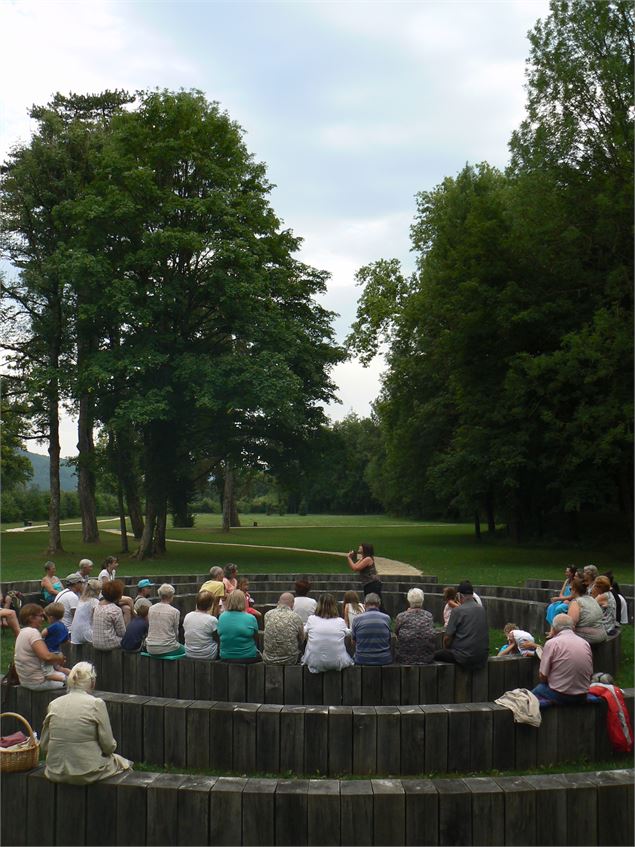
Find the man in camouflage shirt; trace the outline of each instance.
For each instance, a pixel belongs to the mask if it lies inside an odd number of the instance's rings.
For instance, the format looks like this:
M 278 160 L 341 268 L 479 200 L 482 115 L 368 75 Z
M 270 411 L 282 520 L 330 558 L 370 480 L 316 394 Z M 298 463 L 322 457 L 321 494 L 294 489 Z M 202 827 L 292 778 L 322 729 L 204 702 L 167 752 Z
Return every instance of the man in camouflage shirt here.
M 293 610 L 294 598 L 291 593 L 284 593 L 280 596 L 277 606 L 266 613 L 264 617 L 264 642 L 263 659 L 267 664 L 292 665 L 299 663 L 302 645 L 304 641 L 304 626 L 302 620 Z

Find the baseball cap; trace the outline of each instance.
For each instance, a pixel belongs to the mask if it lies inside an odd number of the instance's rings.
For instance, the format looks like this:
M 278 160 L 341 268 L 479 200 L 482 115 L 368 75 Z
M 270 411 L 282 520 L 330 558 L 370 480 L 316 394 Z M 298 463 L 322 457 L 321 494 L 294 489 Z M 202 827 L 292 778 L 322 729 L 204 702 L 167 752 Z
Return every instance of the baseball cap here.
M 473 587 L 470 581 L 462 581 L 457 587 L 457 592 L 464 595 L 473 595 Z
M 82 577 L 77 573 L 70 573 L 65 579 L 65 583 L 68 585 L 74 585 L 83 581 Z
M 147 588 L 152 587 L 155 585 L 149 579 L 145 578 L 138 581 L 137 586 L 139 588 Z

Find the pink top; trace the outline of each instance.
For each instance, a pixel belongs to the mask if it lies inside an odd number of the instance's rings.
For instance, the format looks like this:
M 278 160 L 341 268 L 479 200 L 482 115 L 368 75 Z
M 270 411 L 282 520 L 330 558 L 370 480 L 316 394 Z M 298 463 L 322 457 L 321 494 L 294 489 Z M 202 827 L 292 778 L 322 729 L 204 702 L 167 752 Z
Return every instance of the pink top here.
M 546 677 L 550 688 L 560 693 L 572 695 L 587 693 L 591 680 L 593 669 L 591 646 L 583 639 L 570 630 L 563 630 L 545 643 L 540 664 L 540 673 Z
M 237 582 L 236 578 L 230 579 L 226 577 L 222 579 L 225 589 L 225 596 L 229 596 L 237 587 Z

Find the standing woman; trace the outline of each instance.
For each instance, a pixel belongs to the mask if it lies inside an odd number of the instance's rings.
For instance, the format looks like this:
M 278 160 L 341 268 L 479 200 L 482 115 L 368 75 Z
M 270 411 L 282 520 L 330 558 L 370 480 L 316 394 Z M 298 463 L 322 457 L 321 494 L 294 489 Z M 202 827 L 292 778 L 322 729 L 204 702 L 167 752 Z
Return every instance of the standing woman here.
M 359 574 L 362 582 L 364 598 L 370 593 L 376 593 L 381 597 L 382 584 L 378 576 L 374 559 L 374 550 L 373 545 L 363 543 L 358 546 L 357 554 L 351 550 L 347 556 L 347 563 L 351 569 Z M 358 555 L 361 559 L 357 560 Z

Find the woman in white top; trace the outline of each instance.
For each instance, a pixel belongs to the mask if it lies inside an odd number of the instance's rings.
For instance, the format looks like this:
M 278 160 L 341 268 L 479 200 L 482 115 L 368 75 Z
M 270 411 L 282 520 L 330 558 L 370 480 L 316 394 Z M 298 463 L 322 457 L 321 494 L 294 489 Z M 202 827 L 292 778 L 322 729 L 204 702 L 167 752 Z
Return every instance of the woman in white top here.
M 365 609 L 365 605 L 359 601 L 359 597 L 357 592 L 351 590 L 346 592 L 344 596 L 343 605 L 344 620 L 348 628 L 351 629 L 353 618 L 358 615 L 364 613 Z
M 146 638 L 146 651 L 152 655 L 159 657 L 166 655 L 176 656 L 185 654 L 185 648 L 178 641 L 180 614 L 178 610 L 171 605 L 175 592 L 174 586 L 168 584 L 162 584 L 158 590 L 160 601 L 150 608 L 148 614 L 149 626 Z
M 197 659 L 212 660 L 216 659 L 218 651 L 218 644 L 215 635 L 218 625 L 218 619 L 209 612 L 216 600 L 210 592 L 201 591 L 197 597 L 196 610 L 188 613 L 184 618 L 183 625 L 185 640 L 185 655 L 190 658 Z
M 339 615 L 336 601 L 332 595 L 327 593 L 320 596 L 317 606 L 315 615 L 310 615 L 304 629 L 307 638 L 307 642 L 302 662 L 310 672 L 315 673 L 331 670 L 341 670 L 352 665 L 353 660 L 346 650 L 345 639 L 350 632 L 345 622 Z
M 99 605 L 99 596 L 102 588 L 100 580 L 96 579 L 89 579 L 85 585 L 76 610 L 73 620 L 73 624 L 71 632 L 71 644 L 92 643 L 93 633 L 93 620 L 95 608 Z

